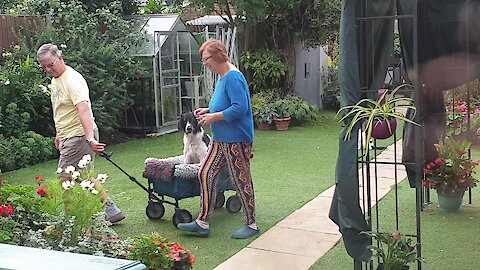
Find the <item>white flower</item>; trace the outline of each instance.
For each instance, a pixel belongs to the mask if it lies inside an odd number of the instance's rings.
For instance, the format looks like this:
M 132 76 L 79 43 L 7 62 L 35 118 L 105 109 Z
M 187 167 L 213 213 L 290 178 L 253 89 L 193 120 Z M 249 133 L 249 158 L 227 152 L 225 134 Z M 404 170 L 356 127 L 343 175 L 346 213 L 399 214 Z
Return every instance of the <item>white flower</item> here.
M 80 172 L 76 171 L 75 170 L 72 174 L 72 178 L 75 179 L 76 179 L 80 176 Z
M 8 81 L 7 79 L 4 83 L 4 85 L 9 85 L 10 83 L 9 79 Z
M 18 50 L 20 49 L 20 44 L 19 46 L 18 44 L 13 47 Z
M 79 161 L 78 166 L 78 167 L 83 169 L 83 167 L 84 169 L 87 163 L 84 159 L 83 159 Z
M 53 89 L 53 85 L 52 84 L 48 84 L 47 87 L 48 89 L 52 90 Z
M 95 189 L 93 189 L 92 188 L 91 193 L 96 195 L 97 193 L 98 195 L 99 191 Z
M 56 173 L 58 174 L 62 173 L 63 169 L 59 167 L 58 169 L 57 167 Z
M 43 85 L 39 85 L 39 86 L 42 91 L 42 92 L 47 93 L 48 92 L 48 88 L 47 87 Z
M 78 165 L 80 168 L 84 168 L 90 163 L 92 159 L 90 154 L 87 154 L 83 156 L 81 160 L 80 160 Z
M 89 189 L 93 189 L 94 187 L 94 183 L 90 182 L 92 181 L 87 180 L 86 181 L 82 181 L 80 184 L 80 186 L 81 186 L 83 190 Z
M 74 172 L 75 171 L 75 167 L 71 165 L 69 166 L 65 169 L 65 172 L 70 174 Z
M 63 49 L 67 48 L 67 45 L 66 44 L 62 44 L 59 46 Z
M 108 177 L 108 175 L 106 174 L 98 174 L 96 180 L 100 182 L 101 183 L 105 183 L 105 182 Z
M 88 163 L 92 162 L 91 161 L 91 155 L 89 154 L 87 154 L 83 156 L 82 159 L 83 160 L 84 160 Z
M 62 183 L 62 187 L 66 190 L 67 190 L 75 185 L 75 182 L 74 181 L 70 181 L 66 180 L 68 181 L 63 181 Z

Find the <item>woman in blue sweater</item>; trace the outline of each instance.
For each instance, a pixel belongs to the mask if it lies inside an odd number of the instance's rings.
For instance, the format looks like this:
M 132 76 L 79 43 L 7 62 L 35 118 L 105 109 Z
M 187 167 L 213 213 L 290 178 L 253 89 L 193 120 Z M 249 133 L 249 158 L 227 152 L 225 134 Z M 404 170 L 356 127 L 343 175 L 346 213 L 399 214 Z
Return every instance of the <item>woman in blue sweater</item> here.
M 199 216 L 194 222 L 177 224 L 179 229 L 196 233 L 203 236 L 208 236 L 210 232 L 209 225 L 209 216 L 214 208 L 217 192 L 216 188 L 220 173 L 224 167 L 228 167 L 230 177 L 234 184 L 241 203 L 245 218 L 245 224 L 232 234 L 232 238 L 239 239 L 249 238 L 259 233 L 255 220 L 255 202 L 253 185 L 250 168 L 250 160 L 252 156 L 252 150 L 254 137 L 252 108 L 247 83 L 242 73 L 232 64 L 228 62 L 228 57 L 225 46 L 218 40 L 211 39 L 206 41 L 200 48 L 199 52 L 203 64 L 215 73 L 220 75 L 208 108 L 198 108 L 194 112 L 201 125 L 210 125 L 212 133 L 212 143 L 205 158 L 202 162 L 199 174 L 201 186 L 201 204 Z

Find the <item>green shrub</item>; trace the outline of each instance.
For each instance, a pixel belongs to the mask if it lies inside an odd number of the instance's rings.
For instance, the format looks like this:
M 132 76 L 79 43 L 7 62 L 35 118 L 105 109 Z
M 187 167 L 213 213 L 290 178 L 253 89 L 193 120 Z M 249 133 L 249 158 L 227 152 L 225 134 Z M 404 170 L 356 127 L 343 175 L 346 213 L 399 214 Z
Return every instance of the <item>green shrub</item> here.
M 338 73 L 338 69 L 336 68 L 328 67 L 322 74 L 322 80 L 324 93 L 323 97 L 322 102 L 325 108 L 326 109 L 330 109 L 336 111 L 340 109 L 340 91 Z
M 255 51 L 242 53 L 240 60 L 244 68 L 252 74 L 253 80 L 250 84 L 250 88 L 254 94 L 255 93 L 271 89 L 280 89 L 280 93 L 283 92 L 285 84 L 286 75 L 288 71 L 288 65 L 284 60 L 280 52 L 264 49 L 260 49 Z
M 273 118 L 278 116 L 273 105 L 274 101 L 278 99 L 278 94 L 274 91 L 261 91 L 263 92 L 256 93 L 251 96 L 252 111 L 255 122 L 258 123 L 265 122 L 270 124 L 272 122 Z
M 17 104 L 15 103 L 10 103 L 5 107 L 5 111 L 3 120 L 3 124 L 0 128 L 0 133 L 6 137 L 19 137 L 28 130 L 28 126 L 31 120 L 30 114 L 27 112 L 21 112 Z
M 34 222 L 39 219 L 42 214 L 40 207 L 41 205 L 41 198 L 35 194 L 35 186 L 13 186 L 5 183 L 3 179 L 0 179 L 0 207 L 10 206 L 13 213 L 5 215 L 0 213 L 0 243 L 5 243 L 19 245 L 23 243 L 25 233 L 31 229 L 35 228 Z
M 317 119 L 318 111 L 319 111 L 318 106 L 309 104 L 309 103 L 300 97 L 296 96 L 290 96 L 290 95 L 278 100 L 274 104 L 276 111 L 280 117 L 291 117 L 292 124 L 295 125 L 309 124 L 313 122 Z
M 15 109 L 15 114 L 14 124 L 18 119 L 18 116 L 24 113 L 28 113 L 30 117 L 28 120 L 21 118 L 19 120 L 26 123 L 29 130 L 32 130 L 46 136 L 53 136 L 54 132 L 51 107 L 50 103 L 50 95 L 46 88 L 48 78 L 39 69 L 35 59 L 21 52 L 22 48 L 18 45 L 13 47 L 11 52 L 3 53 L 0 62 L 4 62 L 0 66 L 0 107 L 4 110 L 8 109 L 9 104 L 14 104 L 18 105 Z M 9 132 L 2 132 L 5 136 L 10 136 Z M 9 117 L 4 111 L 4 117 Z M 22 130 L 27 130 L 22 127 Z
M 13 145 L 11 140 L 7 139 L 1 134 L 0 135 L 0 173 L 3 172 L 14 170 L 16 167 L 14 156 L 15 152 L 13 148 Z
M 108 8 L 97 9 L 94 13 L 88 13 L 78 0 L 63 2 L 59 0 L 29 0 L 27 14 L 50 14 L 53 26 L 39 32 L 29 33 L 19 39 L 21 46 L 25 53 L 34 56 L 40 45 L 49 42 L 59 45 L 63 52 L 66 63 L 74 68 L 83 75 L 89 86 L 93 112 L 100 130 L 103 134 L 113 132 L 117 126 L 121 123 L 123 111 L 127 103 L 126 82 L 131 78 L 135 68 L 135 64 L 128 51 L 129 47 L 139 45 L 144 35 L 134 30 L 131 23 L 123 20 L 121 5 L 118 1 L 110 3 Z

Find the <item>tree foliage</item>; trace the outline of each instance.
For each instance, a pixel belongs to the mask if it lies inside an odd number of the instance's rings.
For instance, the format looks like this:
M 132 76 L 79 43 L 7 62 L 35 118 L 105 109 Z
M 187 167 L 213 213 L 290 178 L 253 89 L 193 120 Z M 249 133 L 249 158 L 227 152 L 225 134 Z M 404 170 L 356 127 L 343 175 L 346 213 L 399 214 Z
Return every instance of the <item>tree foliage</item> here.
M 214 0 L 191 0 L 190 3 L 200 7 L 211 13 L 216 13 L 223 16 L 231 25 L 252 24 L 250 25 L 263 24 L 267 27 L 266 36 L 274 47 L 280 40 L 284 40 L 286 35 L 297 36 L 309 46 L 325 44 L 330 40 L 335 39 L 338 34 L 341 9 L 341 0 L 226 0 L 222 1 Z M 231 17 L 229 5 L 236 6 L 238 16 L 236 20 Z
M 120 1 L 124 15 L 129 15 L 136 14 L 138 10 L 137 0 L 78 0 L 89 13 L 95 13 L 97 9 L 107 8 L 111 3 L 115 1 Z M 0 0 L 0 14 L 18 14 L 22 13 L 26 10 L 30 10 L 31 0 Z M 71 0 L 61 0 L 60 2 L 64 4 L 68 4 Z
M 95 13 L 89 13 L 79 0 L 71 0 L 65 3 L 59 0 L 29 0 L 29 6 L 28 14 L 49 14 L 53 26 L 36 33 L 31 33 L 20 38 L 21 48 L 25 50 L 25 54 L 29 54 L 36 58 L 36 51 L 42 43 L 53 43 L 61 46 L 66 63 L 74 68 L 84 76 L 89 86 L 93 109 L 97 124 L 102 132 L 112 132 L 122 119 L 123 110 L 127 103 L 126 84 L 133 75 L 135 67 L 134 62 L 128 51 L 129 47 L 140 44 L 144 37 L 132 28 L 131 23 L 123 20 L 121 2 L 111 2 L 107 8 L 96 9 Z

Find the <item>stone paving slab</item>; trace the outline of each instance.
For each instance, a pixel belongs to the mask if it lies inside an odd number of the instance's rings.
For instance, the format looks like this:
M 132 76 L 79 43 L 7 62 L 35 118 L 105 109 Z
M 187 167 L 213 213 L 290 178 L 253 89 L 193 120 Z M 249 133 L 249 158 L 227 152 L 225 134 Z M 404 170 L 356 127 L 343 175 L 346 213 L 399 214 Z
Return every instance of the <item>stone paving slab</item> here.
M 236 254 L 218 266 L 213 270 L 307 270 L 322 256 L 337 244 L 341 237 L 337 225 L 329 219 L 328 215 L 334 192 L 335 185 L 326 190 L 268 230 Z M 376 169 L 371 163 L 371 207 L 375 205 L 377 201 L 384 197 L 395 186 L 395 171 L 399 183 L 407 176 L 403 165 L 377 164 Z M 395 158 L 393 153 L 394 148 L 392 144 L 378 156 L 377 160 L 393 162 Z M 363 210 L 365 195 L 362 188 L 362 180 L 360 180 L 359 203 Z M 401 153 L 401 140 L 396 143 L 398 153 Z M 376 175 L 378 175 L 376 189 L 374 180 Z M 362 176 L 362 168 L 358 172 Z M 396 161 L 400 162 L 398 156 Z M 367 184 L 365 179 L 363 185 Z

